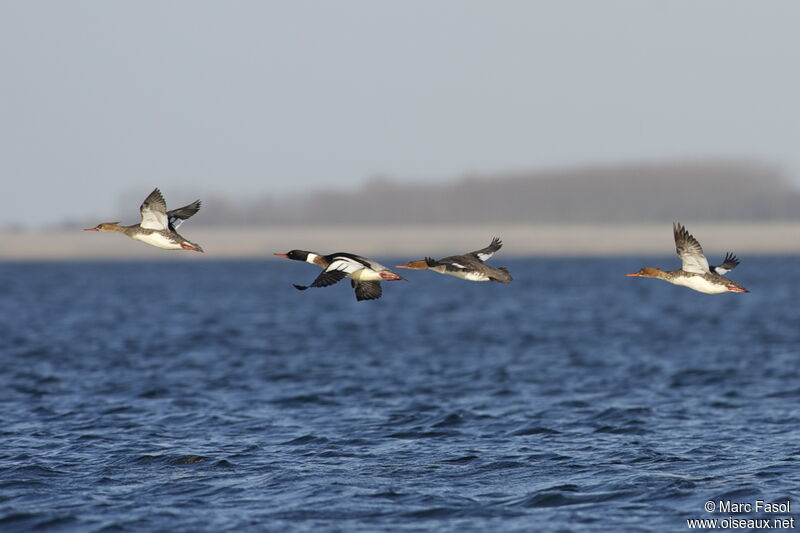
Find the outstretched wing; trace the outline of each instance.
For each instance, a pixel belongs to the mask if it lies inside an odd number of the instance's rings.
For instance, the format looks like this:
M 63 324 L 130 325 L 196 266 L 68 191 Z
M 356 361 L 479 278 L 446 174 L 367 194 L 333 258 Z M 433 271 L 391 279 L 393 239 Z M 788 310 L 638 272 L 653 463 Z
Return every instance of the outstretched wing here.
M 379 281 L 361 281 L 351 280 L 351 284 L 355 291 L 357 301 L 379 299 L 382 294 L 382 288 Z
M 701 274 L 710 273 L 709 264 L 698 241 L 679 223 L 673 223 L 673 230 L 677 253 L 681 259 L 682 263 L 682 267 L 683 271 Z
M 720 275 L 724 275 L 728 272 L 732 270 L 741 263 L 740 262 L 733 253 L 728 252 L 725 257 L 723 263 L 719 265 L 711 267 L 712 271 Z
M 502 246 L 502 242 L 498 237 L 494 237 L 489 246 L 477 251 L 471 252 L 465 255 L 471 255 L 475 257 L 482 262 L 487 260 L 493 256 Z
M 325 270 L 308 286 L 299 285 L 295 284 L 294 287 L 299 290 L 305 290 L 312 287 L 326 287 L 337 283 L 347 276 L 347 273 L 341 270 Z
M 201 200 L 196 200 L 196 201 L 186 206 L 173 210 L 167 212 L 168 221 L 170 229 L 175 230 L 179 227 L 184 220 L 186 220 L 198 212 L 201 206 Z
M 159 189 L 155 188 L 140 206 L 141 220 L 140 226 L 145 229 L 162 230 L 167 229 L 169 223 L 166 210 L 166 203 Z
M 336 284 L 348 275 L 344 270 L 325 270 L 320 274 L 310 286 L 311 287 L 324 287 Z

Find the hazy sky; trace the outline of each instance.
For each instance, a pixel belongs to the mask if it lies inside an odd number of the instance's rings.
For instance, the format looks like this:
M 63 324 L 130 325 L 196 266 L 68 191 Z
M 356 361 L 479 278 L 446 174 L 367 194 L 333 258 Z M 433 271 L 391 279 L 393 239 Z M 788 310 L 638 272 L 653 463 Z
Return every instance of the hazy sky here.
M 376 174 L 404 179 L 448 179 L 467 172 L 490 172 L 631 159 L 734 155 L 760 157 L 783 165 L 793 175 L 800 174 L 800 73 L 800 1 L 644 1 L 376 1 L 55 1 L 1 0 L 0 5 L 0 178 L 3 188 L 0 223 L 50 223 L 91 214 L 134 223 L 139 202 L 154 186 L 160 186 L 171 206 L 221 189 L 235 195 L 307 190 L 318 186 L 350 188 Z M 122 194 L 137 198 L 132 205 L 119 205 Z

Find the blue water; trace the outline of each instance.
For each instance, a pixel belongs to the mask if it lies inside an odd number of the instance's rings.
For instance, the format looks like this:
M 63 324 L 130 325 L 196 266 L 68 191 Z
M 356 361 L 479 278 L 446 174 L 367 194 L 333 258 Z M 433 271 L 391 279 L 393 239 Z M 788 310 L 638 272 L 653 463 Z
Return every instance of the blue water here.
M 673 256 L 656 259 L 494 260 L 516 276 L 510 285 L 470 283 L 429 272 L 407 272 L 410 281 L 385 283 L 382 300 L 357 303 L 348 283 L 298 293 L 290 284 L 310 282 L 319 273 L 313 266 L 288 261 L 0 264 L 0 531 L 527 531 L 686 531 L 686 519 L 769 515 L 704 512 L 705 501 L 787 501 L 800 509 L 800 283 L 800 258 L 747 258 L 731 276 L 753 292 L 710 297 L 655 280 L 624 277 L 644 265 L 671 266 L 678 260 Z

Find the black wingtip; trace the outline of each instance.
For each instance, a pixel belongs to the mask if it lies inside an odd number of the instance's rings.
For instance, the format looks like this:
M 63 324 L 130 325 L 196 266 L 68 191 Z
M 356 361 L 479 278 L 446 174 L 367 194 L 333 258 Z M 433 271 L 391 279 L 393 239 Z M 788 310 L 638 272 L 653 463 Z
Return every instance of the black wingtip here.
M 673 232 L 675 237 L 676 243 L 678 240 L 682 240 L 697 241 L 694 237 L 688 230 L 685 226 L 678 222 L 673 222 Z
M 309 288 L 308 286 L 293 284 L 293 287 L 297 289 L 298 290 L 303 291 Z

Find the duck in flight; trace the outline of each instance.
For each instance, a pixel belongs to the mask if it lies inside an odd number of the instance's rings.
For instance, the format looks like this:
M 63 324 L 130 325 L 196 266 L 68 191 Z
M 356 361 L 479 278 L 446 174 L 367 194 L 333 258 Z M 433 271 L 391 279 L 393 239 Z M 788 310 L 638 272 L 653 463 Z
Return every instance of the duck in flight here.
M 658 278 L 673 284 L 686 287 L 707 294 L 719 294 L 729 292 L 735 292 L 744 293 L 749 291 L 732 280 L 727 279 L 724 275 L 734 269 L 740 263 L 734 254 L 727 253 L 722 264 L 710 267 L 700 244 L 680 223 L 673 223 L 673 230 L 677 253 L 681 259 L 682 267 L 676 270 L 666 271 L 652 267 L 646 267 L 627 276 Z
M 428 270 L 470 281 L 490 281 L 508 283 L 513 279 L 507 269 L 503 267 L 494 268 L 483 263 L 502 247 L 502 241 L 496 236 L 486 248 L 468 253 L 463 255 L 451 256 L 436 260 L 427 257 L 422 260 L 412 261 L 404 265 L 397 265 L 396 268 L 402 268 L 418 270 Z
M 119 222 L 102 223 L 93 228 L 88 228 L 83 231 L 106 231 L 123 233 L 131 238 L 153 246 L 165 249 L 185 249 L 200 252 L 204 252 L 199 245 L 187 240 L 176 231 L 182 222 L 195 214 L 200 208 L 202 202 L 198 200 L 188 205 L 178 209 L 167 211 L 165 201 L 159 189 L 155 188 L 140 206 L 141 220 L 140 224 L 120 227 Z
M 392 281 L 405 279 L 374 260 L 348 253 L 337 253 L 326 255 L 322 255 L 302 250 L 292 250 L 284 254 L 275 253 L 276 256 L 311 263 L 320 267 L 324 270 L 309 286 L 293 285 L 297 290 L 305 290 L 311 287 L 324 287 L 332 285 L 346 277 L 351 279 L 351 285 L 355 290 L 355 296 L 358 301 L 378 299 L 382 294 L 381 281 Z

